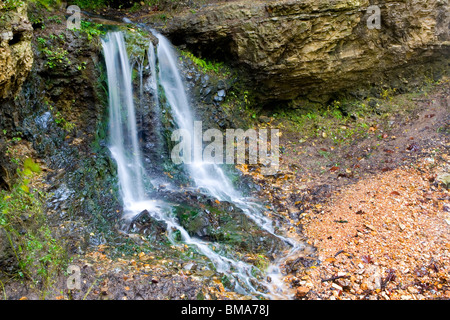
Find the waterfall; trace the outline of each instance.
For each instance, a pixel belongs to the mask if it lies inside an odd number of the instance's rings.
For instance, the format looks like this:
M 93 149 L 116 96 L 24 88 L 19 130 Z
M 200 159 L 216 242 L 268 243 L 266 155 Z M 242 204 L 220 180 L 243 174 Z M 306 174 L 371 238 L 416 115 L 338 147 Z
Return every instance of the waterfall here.
M 143 171 L 137 131 L 136 118 L 133 99 L 131 69 L 122 33 L 118 32 L 110 32 L 102 42 L 107 72 L 109 99 L 109 110 L 110 150 L 117 163 L 121 192 L 125 210 L 129 210 L 135 203 L 144 200 Z
M 262 214 L 262 206 L 252 202 L 247 198 L 243 198 L 240 194 L 234 187 L 219 165 L 212 163 L 206 163 L 199 157 L 194 157 L 194 163 L 185 164 L 189 172 L 197 187 L 203 190 L 208 194 L 220 201 L 228 201 L 233 203 L 243 210 L 246 215 L 264 229 L 270 233 L 278 237 L 274 232 L 271 220 Z M 170 43 L 165 37 L 154 31 L 151 32 L 158 38 L 158 48 L 157 53 L 160 68 L 159 73 L 160 81 L 172 110 L 178 127 L 185 130 L 194 136 L 194 118 L 176 62 L 176 56 Z M 284 241 L 291 243 L 289 239 L 283 238 Z
M 133 99 L 131 69 L 122 32 L 109 32 L 102 41 L 108 78 L 110 128 L 110 151 L 117 164 L 119 181 L 125 217 L 133 217 L 146 210 L 153 218 L 166 223 L 170 241 L 177 246 L 173 231 L 178 230 L 183 243 L 197 248 L 198 252 L 207 257 L 214 265 L 218 272 L 225 274 L 234 280 L 234 288 L 238 293 L 272 297 L 276 291 L 283 291 L 283 285 L 278 268 L 279 260 L 267 270 L 273 280 L 270 284 L 254 276 L 254 272 L 262 274 L 255 266 L 218 253 L 213 249 L 219 245 L 211 242 L 207 242 L 191 236 L 180 224 L 174 215 L 169 204 L 157 199 L 150 199 L 146 194 L 146 181 L 150 181 L 152 177 L 147 177 L 142 162 L 138 138 L 136 115 Z M 191 133 L 194 131 L 194 118 L 177 64 L 176 56 L 170 43 L 164 36 L 154 32 L 159 41 L 157 49 L 150 43 L 147 56 L 151 73 L 151 78 L 148 85 L 153 92 L 156 108 L 159 108 L 158 83 L 161 85 L 177 126 Z M 220 201 L 227 201 L 235 205 L 260 227 L 289 245 L 291 249 L 284 257 L 292 255 L 302 246 L 291 239 L 275 234 L 271 219 L 263 214 L 262 206 L 243 197 L 233 186 L 229 179 L 218 165 L 199 160 L 185 166 L 196 186 L 206 194 Z M 271 292 L 270 296 L 256 288 L 255 282 L 267 287 Z M 140 84 L 142 89 L 142 68 L 140 64 Z M 286 297 L 281 293 L 281 298 Z
M 263 214 L 264 210 L 262 205 L 252 202 L 251 199 L 244 197 L 234 188 L 230 180 L 216 163 L 206 163 L 199 157 L 194 157 L 194 163 L 185 164 L 198 189 L 205 190 L 207 194 L 221 201 L 228 201 L 235 204 L 239 208 L 252 220 L 260 227 L 289 245 L 291 249 L 285 256 L 279 259 L 273 264 L 269 266 L 267 271 L 272 280 L 269 286 L 275 291 L 284 291 L 284 286 L 278 265 L 283 261 L 292 256 L 304 248 L 304 244 L 275 233 L 272 220 L 267 217 Z M 165 37 L 153 30 L 153 34 L 158 38 L 158 46 L 157 53 L 159 65 L 159 78 L 179 128 L 185 130 L 193 135 L 195 129 L 194 120 L 179 70 L 176 64 L 177 59 L 171 44 Z

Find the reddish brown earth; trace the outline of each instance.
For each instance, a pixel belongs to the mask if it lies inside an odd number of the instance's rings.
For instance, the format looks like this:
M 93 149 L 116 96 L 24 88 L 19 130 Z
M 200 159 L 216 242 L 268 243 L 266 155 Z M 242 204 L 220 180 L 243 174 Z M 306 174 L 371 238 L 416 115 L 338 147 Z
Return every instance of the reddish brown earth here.
M 261 179 L 258 169 L 245 168 L 244 172 L 251 175 L 265 188 L 261 192 L 262 197 L 272 200 L 278 211 L 291 223 L 298 226 L 294 232 L 302 231 L 305 241 L 317 249 L 315 256 L 319 259 L 311 266 L 307 266 L 288 276 L 287 281 L 297 288 L 296 299 L 450 299 L 450 193 L 443 179 L 450 172 L 450 108 L 450 85 L 448 81 L 443 81 L 429 92 L 415 97 L 395 96 L 390 103 L 400 108 L 408 104 L 408 114 L 392 112 L 393 125 L 387 129 L 375 117 L 365 137 L 355 136 L 355 140 L 348 144 L 337 145 L 322 136 L 311 138 L 300 144 L 294 143 L 305 136 L 302 132 L 282 130 L 281 145 L 286 147 L 280 165 L 281 172 L 269 182 Z M 327 150 L 325 158 L 320 150 Z

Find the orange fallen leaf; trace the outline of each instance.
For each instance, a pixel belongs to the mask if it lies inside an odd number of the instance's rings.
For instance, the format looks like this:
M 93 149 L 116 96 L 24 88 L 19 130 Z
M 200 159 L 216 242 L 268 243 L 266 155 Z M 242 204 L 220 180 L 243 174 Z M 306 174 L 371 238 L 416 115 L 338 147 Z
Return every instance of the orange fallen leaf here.
M 28 298 L 24 296 L 25 297 L 22 297 L 18 300 L 28 300 Z

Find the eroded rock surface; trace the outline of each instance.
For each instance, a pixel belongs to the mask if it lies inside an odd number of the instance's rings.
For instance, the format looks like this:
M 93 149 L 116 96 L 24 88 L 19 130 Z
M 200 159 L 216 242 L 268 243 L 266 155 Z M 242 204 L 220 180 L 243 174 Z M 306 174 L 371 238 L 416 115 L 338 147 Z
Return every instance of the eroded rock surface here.
M 9 7 L 2 2 L 0 5 L 0 100 L 12 97 L 17 93 L 30 71 L 33 63 L 33 56 L 31 42 L 33 28 L 27 17 L 27 10 L 25 2 L 21 6 L 13 7 Z
M 368 29 L 367 22 L 374 12 L 366 10 L 372 4 L 369 0 L 351 1 L 308 0 L 304 1 L 283 0 L 285 1 L 255 2 L 242 1 L 206 6 L 194 13 L 190 11 L 174 17 L 162 31 L 172 39 L 175 44 L 185 44 L 192 50 L 204 56 L 219 57 L 233 61 L 246 68 L 253 79 L 261 85 L 261 94 L 270 100 L 289 100 L 303 95 L 324 96 L 358 86 L 385 83 L 399 86 L 430 70 L 447 69 L 450 50 L 449 13 L 449 0 L 420 1 L 414 0 L 380 1 L 381 17 L 381 29 Z

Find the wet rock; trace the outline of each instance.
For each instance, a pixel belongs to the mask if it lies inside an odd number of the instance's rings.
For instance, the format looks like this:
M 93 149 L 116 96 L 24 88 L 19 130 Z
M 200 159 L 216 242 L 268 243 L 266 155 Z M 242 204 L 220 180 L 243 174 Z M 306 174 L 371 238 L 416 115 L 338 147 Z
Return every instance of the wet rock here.
M 14 183 L 16 178 L 17 173 L 16 168 L 17 170 L 17 165 L 11 161 L 6 152 L 7 146 L 3 139 L 0 139 L 0 189 L 10 190 Z
M 217 89 L 221 90 L 223 89 L 227 89 L 227 86 L 224 80 L 219 80 L 217 83 Z
M 219 95 L 215 95 L 214 97 L 214 101 L 219 102 L 220 102 L 224 100 L 223 98 L 218 96 Z
M 261 116 L 257 119 L 262 123 L 269 123 L 271 120 L 269 117 L 265 116 Z
M 42 116 L 37 117 L 35 121 L 38 126 L 39 127 L 44 130 L 46 130 L 49 124 L 49 122 L 52 116 L 50 112 L 49 113 L 48 111 L 41 115 Z
M 8 238 L 4 229 L 0 227 L 0 275 L 4 272 L 10 272 L 16 268 L 18 262 L 16 261 L 13 249 L 10 245 Z
M 217 92 L 217 96 L 223 98 L 226 96 L 226 93 L 224 89 L 222 89 Z

